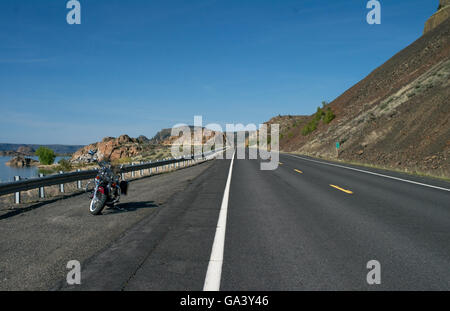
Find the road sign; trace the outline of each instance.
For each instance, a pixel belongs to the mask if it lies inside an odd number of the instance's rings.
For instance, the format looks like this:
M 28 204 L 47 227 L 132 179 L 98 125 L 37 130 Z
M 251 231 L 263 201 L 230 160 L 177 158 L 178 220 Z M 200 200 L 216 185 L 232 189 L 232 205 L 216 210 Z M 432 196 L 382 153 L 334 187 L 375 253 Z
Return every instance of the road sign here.
M 340 147 L 340 143 L 338 142 L 336 142 L 336 149 L 339 149 Z

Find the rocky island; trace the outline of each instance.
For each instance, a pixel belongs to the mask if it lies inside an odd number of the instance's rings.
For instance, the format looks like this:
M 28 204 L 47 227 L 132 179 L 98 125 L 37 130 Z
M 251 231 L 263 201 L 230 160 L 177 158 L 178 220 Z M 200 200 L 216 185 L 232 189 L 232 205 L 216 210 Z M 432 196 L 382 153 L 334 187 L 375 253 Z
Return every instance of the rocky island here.
M 35 166 L 39 165 L 39 161 L 19 155 L 15 157 L 9 161 L 5 163 L 6 165 L 14 167 L 24 167 Z

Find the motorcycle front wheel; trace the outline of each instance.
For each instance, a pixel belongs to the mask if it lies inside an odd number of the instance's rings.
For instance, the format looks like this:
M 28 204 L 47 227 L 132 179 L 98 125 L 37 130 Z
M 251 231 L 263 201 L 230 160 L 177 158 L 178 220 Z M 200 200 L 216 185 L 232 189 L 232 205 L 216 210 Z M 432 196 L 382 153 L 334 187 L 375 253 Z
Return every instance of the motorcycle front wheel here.
M 106 195 L 100 192 L 98 192 L 92 199 L 90 205 L 90 213 L 93 215 L 97 215 L 101 214 L 102 211 L 105 206 L 106 200 L 107 199 Z

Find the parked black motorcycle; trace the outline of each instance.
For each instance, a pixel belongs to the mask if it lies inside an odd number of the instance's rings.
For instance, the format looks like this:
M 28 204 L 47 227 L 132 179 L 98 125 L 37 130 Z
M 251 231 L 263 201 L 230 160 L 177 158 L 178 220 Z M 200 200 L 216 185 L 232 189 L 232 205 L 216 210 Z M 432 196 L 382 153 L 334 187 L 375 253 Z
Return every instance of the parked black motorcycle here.
M 119 202 L 121 194 L 126 195 L 128 190 L 128 182 L 121 179 L 120 171 L 121 167 L 118 169 L 112 166 L 109 162 L 96 160 L 94 151 L 90 150 L 89 153 L 93 157 L 93 161 L 97 163 L 100 167 L 97 175 L 94 180 L 88 183 L 85 191 L 90 193 L 90 213 L 94 215 L 100 215 L 105 206 L 112 207 Z M 88 190 L 93 181 L 95 187 L 90 191 Z

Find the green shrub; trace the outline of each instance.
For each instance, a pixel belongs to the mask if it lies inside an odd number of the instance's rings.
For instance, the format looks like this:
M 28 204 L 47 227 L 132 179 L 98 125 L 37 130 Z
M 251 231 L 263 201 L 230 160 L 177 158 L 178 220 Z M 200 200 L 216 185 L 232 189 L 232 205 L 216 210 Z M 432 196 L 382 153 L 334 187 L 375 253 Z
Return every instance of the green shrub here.
M 327 108 L 326 113 L 323 108 L 318 107 L 316 112 L 313 116 L 311 120 L 303 127 L 301 133 L 305 136 L 312 132 L 316 130 L 320 121 L 323 119 L 323 122 L 327 124 L 331 122 L 335 117 L 335 116 L 330 107 Z M 326 102 L 322 103 L 324 107 L 326 106 Z
M 59 167 L 60 170 L 65 171 L 71 171 L 72 169 L 72 164 L 66 159 L 62 159 L 58 161 Z
M 39 161 L 40 163 L 45 165 L 49 165 L 53 164 L 56 157 L 56 156 L 53 150 L 45 147 L 40 146 L 36 151 L 35 154 L 39 157 Z
M 320 121 L 315 118 L 313 118 L 309 123 L 304 126 L 302 130 L 302 134 L 305 136 L 312 132 L 316 130 L 319 122 Z
M 289 132 L 288 137 L 291 138 L 295 135 L 291 132 Z
M 325 114 L 324 119 L 323 118 L 324 123 L 328 124 L 335 118 L 335 114 L 332 112 L 331 108 L 328 108 Z
M 325 113 L 322 108 L 319 107 L 318 106 L 317 111 L 314 116 L 314 120 L 318 121 L 316 122 L 320 121 L 325 114 Z
M 310 124 L 308 124 L 304 126 L 302 130 L 302 135 L 306 136 L 307 135 L 312 132 L 312 130 L 310 126 Z

